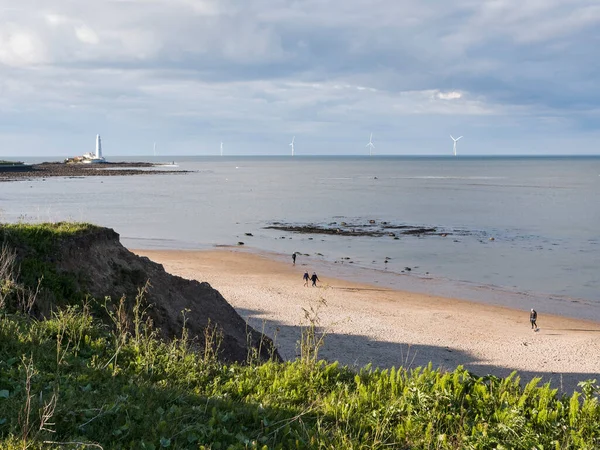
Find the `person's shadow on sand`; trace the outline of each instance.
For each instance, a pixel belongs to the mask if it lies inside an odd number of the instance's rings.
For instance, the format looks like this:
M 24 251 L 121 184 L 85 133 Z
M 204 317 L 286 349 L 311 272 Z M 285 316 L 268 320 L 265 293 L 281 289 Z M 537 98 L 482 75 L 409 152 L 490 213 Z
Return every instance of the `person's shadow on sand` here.
M 459 364 L 478 376 L 489 374 L 501 377 L 508 377 L 516 368 L 496 366 L 481 362 L 479 358 L 467 351 L 440 345 L 412 344 L 379 340 L 356 334 L 344 334 L 329 332 L 320 328 L 316 331 L 325 331 L 324 345 L 319 351 L 320 358 L 330 362 L 338 360 L 342 365 L 346 365 L 357 371 L 368 364 L 374 368 L 388 369 L 393 366 L 410 369 L 427 366 L 431 361 L 433 368 L 440 368 L 444 371 L 454 370 Z M 304 327 L 300 325 L 291 325 L 265 319 L 263 311 L 239 308 L 235 310 L 255 329 L 262 330 L 273 340 L 283 358 L 292 360 L 298 357 L 298 344 Z M 578 389 L 579 381 L 597 378 L 595 374 L 588 372 L 568 372 L 558 373 L 541 368 L 540 370 L 517 370 L 523 386 L 535 377 L 542 377 L 541 385 L 549 381 L 553 388 L 558 388 L 559 392 L 570 393 Z M 357 353 L 356 349 L 362 349 L 355 361 L 343 356 Z M 547 329 L 545 336 L 553 329 Z

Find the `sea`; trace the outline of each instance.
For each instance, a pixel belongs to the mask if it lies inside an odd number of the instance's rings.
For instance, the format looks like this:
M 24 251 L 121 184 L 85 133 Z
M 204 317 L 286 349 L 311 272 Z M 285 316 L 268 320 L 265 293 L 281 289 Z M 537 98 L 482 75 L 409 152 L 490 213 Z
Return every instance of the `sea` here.
M 7 222 L 85 221 L 115 229 L 126 247 L 134 249 L 210 249 L 228 245 L 244 251 L 266 252 L 291 265 L 293 252 L 298 252 L 299 283 L 304 270 L 315 271 L 323 278 L 336 277 L 404 290 L 457 298 L 521 309 L 536 308 L 539 314 L 553 314 L 600 321 L 600 157 L 430 157 L 258 156 L 238 157 L 229 156 L 107 157 L 110 161 L 144 161 L 175 164 L 179 167 L 160 166 L 152 170 L 187 170 L 182 174 L 35 179 L 0 183 L 0 221 Z M 276 224 L 340 228 L 343 221 L 345 228 L 361 230 L 376 229 L 384 223 L 397 229 L 379 236 L 345 236 L 294 232 L 265 228 Z M 436 228 L 433 235 L 402 235 L 403 226 Z M 61 158 L 16 158 L 30 163 L 63 159 Z

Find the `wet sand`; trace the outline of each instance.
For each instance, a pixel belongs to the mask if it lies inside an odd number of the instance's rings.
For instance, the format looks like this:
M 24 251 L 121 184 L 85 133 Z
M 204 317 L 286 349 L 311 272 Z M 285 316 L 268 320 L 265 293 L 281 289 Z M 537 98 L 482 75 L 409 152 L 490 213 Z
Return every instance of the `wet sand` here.
M 210 283 L 255 329 L 262 330 L 274 340 L 283 358 L 292 359 L 298 355 L 297 343 L 303 326 L 308 325 L 306 311 L 316 310 L 321 328 L 326 332 L 325 343 L 320 352 L 321 358 L 358 368 L 370 363 L 373 367 L 388 368 L 393 366 L 418 367 L 431 362 L 433 366 L 451 370 L 460 364 L 479 375 L 491 374 L 504 377 L 516 369 L 524 382 L 536 376 L 567 393 L 576 389 L 578 381 L 596 378 L 600 384 L 600 323 L 549 315 L 538 309 L 538 332 L 531 331 L 528 309 L 523 311 L 462 300 L 394 290 L 327 277 L 327 273 L 318 273 L 320 281 L 317 287 L 304 287 L 302 277 L 305 270 L 312 274 L 311 260 L 300 255 L 295 266 L 278 261 L 275 255 L 251 253 L 240 249 L 223 249 L 211 251 L 174 251 L 132 250 L 164 265 L 167 272 L 187 278 Z

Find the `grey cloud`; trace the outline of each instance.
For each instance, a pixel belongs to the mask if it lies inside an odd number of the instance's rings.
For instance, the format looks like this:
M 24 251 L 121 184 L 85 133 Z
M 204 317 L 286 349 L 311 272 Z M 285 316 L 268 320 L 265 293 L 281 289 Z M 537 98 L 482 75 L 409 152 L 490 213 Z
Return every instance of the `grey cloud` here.
M 114 117 L 138 130 L 161 118 L 165 134 L 231 131 L 250 132 L 263 128 L 286 134 L 297 132 L 327 135 L 347 126 L 373 128 L 374 123 L 391 134 L 397 121 L 460 122 L 460 117 L 469 116 L 493 130 L 508 116 L 515 115 L 536 129 L 548 122 L 537 117 L 572 117 L 558 124 L 566 130 L 593 129 L 600 99 L 598 51 L 600 7 L 592 0 L 500 0 L 488 1 L 458 0 L 453 2 L 405 0 L 345 1 L 241 0 L 207 1 L 185 0 L 125 0 L 101 2 L 22 0 L 16 8 L 11 0 L 0 0 L 0 102 L 0 119 L 18 110 L 13 121 L 43 123 L 45 115 L 32 113 L 37 110 L 72 118 L 74 122 L 116 123 Z M 428 127 L 413 125 L 415 131 Z

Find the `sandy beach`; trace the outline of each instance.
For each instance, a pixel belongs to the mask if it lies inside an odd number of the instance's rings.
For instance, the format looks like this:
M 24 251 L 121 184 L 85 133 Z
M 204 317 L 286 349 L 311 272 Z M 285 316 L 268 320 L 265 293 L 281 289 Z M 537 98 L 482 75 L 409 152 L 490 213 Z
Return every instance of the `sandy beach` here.
M 523 311 L 460 300 L 399 291 L 327 277 L 327 273 L 319 273 L 318 287 L 304 286 L 302 276 L 305 271 L 313 272 L 309 258 L 299 256 L 296 265 L 281 262 L 273 255 L 252 253 L 238 248 L 206 251 L 176 251 L 132 250 L 163 265 L 168 272 L 182 277 L 210 283 L 254 327 L 274 339 L 281 355 L 286 359 L 295 359 L 302 326 L 309 325 L 304 311 L 316 310 L 320 325 L 327 335 L 320 356 L 324 359 L 359 368 L 371 363 L 373 367 L 388 368 L 394 366 L 416 367 L 428 364 L 450 370 L 460 365 L 480 375 L 490 374 L 504 377 L 516 369 L 524 382 L 536 376 L 566 392 L 576 389 L 578 381 L 596 378 L 600 383 L 600 323 L 548 315 L 538 309 L 538 332 L 532 331 L 529 321 L 528 306 L 524 305 Z

